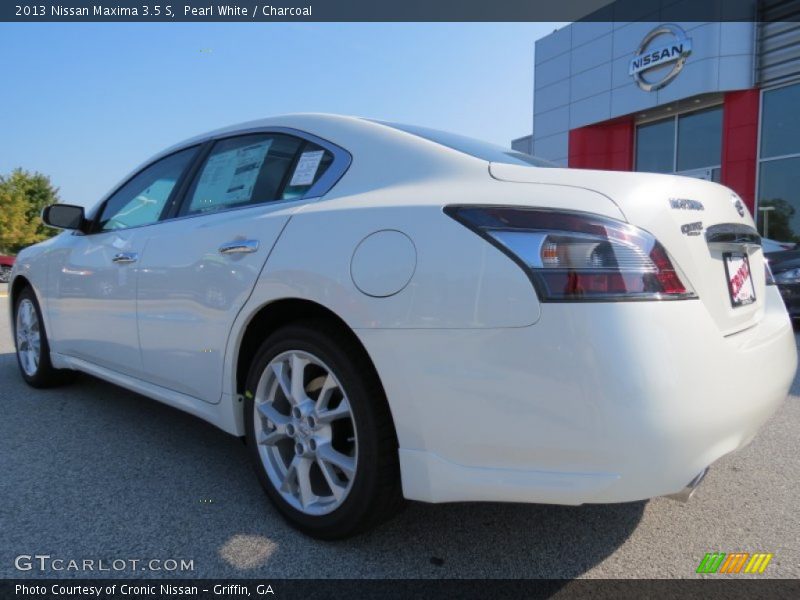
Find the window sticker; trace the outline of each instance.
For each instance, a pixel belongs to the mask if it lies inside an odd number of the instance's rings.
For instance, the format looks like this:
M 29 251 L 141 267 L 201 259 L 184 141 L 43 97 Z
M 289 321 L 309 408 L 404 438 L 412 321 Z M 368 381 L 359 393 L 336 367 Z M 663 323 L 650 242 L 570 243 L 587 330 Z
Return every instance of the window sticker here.
M 318 150 L 320 151 L 303 152 L 299 159 L 291 180 L 288 186 L 304 186 L 311 185 L 313 182 L 322 159 L 324 155 L 325 150 Z
M 232 204 L 249 201 L 262 166 L 272 142 L 271 138 L 254 144 L 213 155 L 208 158 L 206 165 L 198 182 L 192 208 L 203 210 L 222 204 Z

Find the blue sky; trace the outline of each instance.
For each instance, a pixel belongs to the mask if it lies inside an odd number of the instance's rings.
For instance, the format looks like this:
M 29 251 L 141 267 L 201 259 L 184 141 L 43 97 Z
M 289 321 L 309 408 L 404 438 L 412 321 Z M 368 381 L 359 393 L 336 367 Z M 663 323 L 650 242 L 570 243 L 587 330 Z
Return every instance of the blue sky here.
M 196 134 L 236 122 L 291 112 L 331 112 L 394 120 L 445 129 L 507 145 L 511 139 L 531 132 L 534 41 L 562 24 L 532 23 L 470 24 L 466 23 L 412 24 L 4 24 L 0 25 L 0 69 L 5 84 L 0 99 L 0 174 L 19 166 L 47 174 L 61 191 L 61 201 L 91 205 L 135 166 L 165 147 Z

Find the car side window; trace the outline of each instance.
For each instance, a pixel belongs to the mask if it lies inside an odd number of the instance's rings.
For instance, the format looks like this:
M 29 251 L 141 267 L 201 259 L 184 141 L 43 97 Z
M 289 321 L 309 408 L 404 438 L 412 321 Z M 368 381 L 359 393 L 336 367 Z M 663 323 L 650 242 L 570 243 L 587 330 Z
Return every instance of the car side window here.
M 293 167 L 291 176 L 288 180 L 282 194 L 282 199 L 291 199 L 301 197 L 314 185 L 325 172 L 333 161 L 333 154 L 314 143 L 308 141 L 302 148 Z
M 332 153 L 303 139 L 283 134 L 251 134 L 220 140 L 214 145 L 191 187 L 181 210 L 181 215 L 199 214 L 285 199 L 300 198 L 315 183 L 332 161 Z
M 126 183 L 109 198 L 104 205 L 97 224 L 97 231 L 110 231 L 151 224 L 158 221 L 181 176 L 190 164 L 199 147 L 192 147 L 166 157 L 145 168 Z

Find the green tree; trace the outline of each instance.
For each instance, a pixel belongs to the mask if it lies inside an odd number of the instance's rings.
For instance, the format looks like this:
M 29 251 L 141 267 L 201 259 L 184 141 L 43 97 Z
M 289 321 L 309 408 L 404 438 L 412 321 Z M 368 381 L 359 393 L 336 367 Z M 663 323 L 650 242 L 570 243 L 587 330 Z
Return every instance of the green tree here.
M 7 176 L 0 175 L 0 253 L 9 254 L 16 254 L 20 249 L 53 236 L 58 232 L 43 225 L 40 217 L 43 207 L 59 202 L 58 191 L 51 183 L 49 177 L 37 172 L 33 174 L 18 167 Z

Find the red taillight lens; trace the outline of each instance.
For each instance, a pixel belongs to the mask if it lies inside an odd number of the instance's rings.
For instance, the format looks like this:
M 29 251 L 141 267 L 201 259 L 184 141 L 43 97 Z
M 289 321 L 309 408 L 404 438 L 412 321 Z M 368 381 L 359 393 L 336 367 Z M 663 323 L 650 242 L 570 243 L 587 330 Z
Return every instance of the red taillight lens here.
M 446 207 L 446 213 L 485 238 L 506 253 L 526 270 L 543 301 L 588 301 L 682 299 L 695 297 L 664 248 L 651 234 L 627 223 L 588 213 L 512 207 Z
M 656 241 L 654 246 L 650 253 L 650 257 L 657 269 L 657 277 L 664 293 L 672 295 L 677 295 L 686 294 L 688 291 L 674 267 L 666 251 L 661 244 Z

